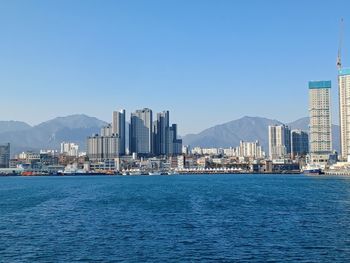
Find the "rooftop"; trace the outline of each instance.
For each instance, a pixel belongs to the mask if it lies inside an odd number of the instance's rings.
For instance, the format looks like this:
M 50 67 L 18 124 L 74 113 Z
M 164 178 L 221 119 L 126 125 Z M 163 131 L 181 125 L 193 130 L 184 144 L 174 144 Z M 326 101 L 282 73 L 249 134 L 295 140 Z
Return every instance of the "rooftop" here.
M 331 88 L 331 81 L 309 81 L 309 89 L 318 89 Z

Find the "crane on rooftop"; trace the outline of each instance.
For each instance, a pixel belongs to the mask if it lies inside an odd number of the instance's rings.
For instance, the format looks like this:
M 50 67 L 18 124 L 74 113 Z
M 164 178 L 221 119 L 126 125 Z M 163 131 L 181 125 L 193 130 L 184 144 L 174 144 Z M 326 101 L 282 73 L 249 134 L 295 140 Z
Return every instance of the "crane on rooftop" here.
M 341 59 L 341 52 L 343 37 L 343 18 L 341 18 L 340 25 L 339 42 L 338 51 L 337 62 L 337 66 L 338 70 L 341 70 L 342 66 Z

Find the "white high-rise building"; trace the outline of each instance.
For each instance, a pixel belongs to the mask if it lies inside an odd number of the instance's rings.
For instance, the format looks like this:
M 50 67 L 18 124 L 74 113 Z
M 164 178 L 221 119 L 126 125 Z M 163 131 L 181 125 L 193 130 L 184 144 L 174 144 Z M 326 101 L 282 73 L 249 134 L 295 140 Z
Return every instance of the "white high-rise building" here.
M 339 100 L 339 107 L 340 127 L 340 131 L 341 153 L 341 159 L 345 161 L 350 159 L 350 68 L 344 68 L 339 70 L 338 75 Z
M 240 141 L 240 145 L 241 146 L 237 147 L 239 157 L 244 157 L 259 158 L 263 158 L 265 154 L 264 153 L 260 144 L 259 145 L 259 141 L 251 142 Z
M 332 143 L 331 120 L 331 109 L 330 104 L 331 96 L 330 98 L 331 88 L 331 81 L 309 81 L 309 98 L 310 132 L 309 139 L 310 151 L 311 163 L 327 163 L 332 152 Z

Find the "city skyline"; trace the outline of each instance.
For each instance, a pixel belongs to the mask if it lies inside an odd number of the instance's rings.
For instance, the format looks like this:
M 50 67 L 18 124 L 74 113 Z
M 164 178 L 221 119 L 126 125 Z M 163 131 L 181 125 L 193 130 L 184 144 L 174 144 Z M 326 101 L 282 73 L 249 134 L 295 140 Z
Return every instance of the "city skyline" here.
M 4 40 L 0 52 L 2 59 L 0 63 L 2 86 L 6 88 L 0 113 L 0 120 L 20 120 L 34 124 L 59 116 L 82 113 L 107 121 L 111 111 L 116 108 L 125 108 L 127 112 L 146 106 L 157 112 L 167 109 L 171 111 L 174 122 L 179 124 L 179 134 L 197 133 L 211 125 L 220 124 L 244 116 L 262 116 L 288 122 L 308 115 L 307 81 L 328 79 L 337 84 L 336 57 L 339 39 L 339 21 L 342 16 L 345 22 L 343 54 L 343 66 L 349 65 L 350 31 L 345 11 L 350 4 L 345 1 L 337 1 L 338 5 L 310 0 L 306 3 L 264 3 L 254 2 L 257 8 L 251 9 L 251 3 L 235 3 L 215 4 L 208 1 L 167 3 L 155 1 L 133 5 L 129 3 L 107 3 L 99 5 L 92 1 L 83 4 L 64 1 L 57 3 L 39 2 L 28 4 L 17 1 L 2 2 L 2 15 L 0 19 L 6 26 L 2 31 Z M 337 89 L 332 89 L 333 123 L 339 123 Z M 292 104 L 286 105 L 285 100 L 286 93 L 290 100 L 298 101 L 298 107 Z M 317 16 L 309 16 L 310 12 L 317 13 Z M 281 107 L 284 111 L 274 111 Z

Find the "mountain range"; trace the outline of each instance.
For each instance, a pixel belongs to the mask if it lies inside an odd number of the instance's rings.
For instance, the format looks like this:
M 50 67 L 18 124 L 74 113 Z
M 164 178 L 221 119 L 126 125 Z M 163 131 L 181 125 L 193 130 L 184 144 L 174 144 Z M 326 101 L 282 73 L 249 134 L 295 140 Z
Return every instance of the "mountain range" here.
M 87 116 L 82 114 L 77 114 L 64 117 L 59 117 L 42 123 L 38 125 L 32 126 L 23 122 L 13 121 L 0 121 L 0 143 L 10 142 L 11 146 L 11 154 L 15 154 L 27 150 L 37 151 L 41 149 L 60 149 L 60 143 L 64 141 L 79 143 L 80 148 L 84 151 L 86 143 L 86 138 L 92 134 L 99 133 L 101 127 L 107 124 L 107 123 L 96 118 Z
M 183 137 L 183 144 L 185 145 L 205 147 L 233 147 L 239 145 L 240 140 L 249 141 L 253 141 L 258 140 L 265 151 L 268 151 L 268 125 L 281 124 L 283 123 L 281 121 L 259 117 L 250 117 L 246 116 L 239 119 L 235 120 L 206 129 L 197 134 L 190 134 Z M 292 129 L 300 129 L 308 132 L 309 118 L 305 117 L 286 124 Z M 338 125 L 332 125 L 333 144 L 333 148 L 339 152 L 339 139 L 340 133 Z
M 24 122 L 16 121 L 0 121 L 0 143 L 11 142 L 11 153 L 14 154 L 24 151 L 30 150 L 37 151 L 41 149 L 59 149 L 62 141 L 74 142 L 78 144 L 83 152 L 86 147 L 86 138 L 91 135 L 100 132 L 100 128 L 108 123 L 94 117 L 90 117 L 82 114 L 77 114 L 64 117 L 58 117 L 42 123 L 38 125 L 32 126 Z M 238 145 L 240 140 L 251 141 L 258 140 L 266 152 L 268 149 L 268 125 L 281 124 L 282 121 L 260 117 L 250 117 L 246 116 L 239 119 L 235 120 L 208 128 L 197 134 L 189 134 L 182 137 L 184 145 L 207 147 L 234 147 Z M 297 129 L 308 130 L 309 118 L 305 117 L 287 124 L 293 129 Z M 333 141 L 333 148 L 339 152 L 339 125 L 332 125 Z

